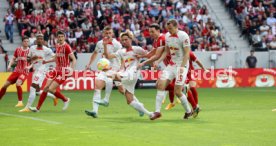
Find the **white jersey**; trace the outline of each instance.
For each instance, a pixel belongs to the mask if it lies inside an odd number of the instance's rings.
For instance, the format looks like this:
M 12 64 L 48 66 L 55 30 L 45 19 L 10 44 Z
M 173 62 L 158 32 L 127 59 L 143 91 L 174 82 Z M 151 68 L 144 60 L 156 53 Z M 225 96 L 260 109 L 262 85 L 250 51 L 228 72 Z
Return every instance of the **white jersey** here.
M 116 52 L 122 48 L 122 45 L 115 39 L 113 39 L 111 43 L 107 45 L 107 50 L 108 50 L 110 54 L 112 54 Z M 104 59 L 106 57 L 103 55 L 104 51 L 103 40 L 102 40 L 100 41 L 96 44 L 96 46 L 95 51 L 100 54 Z M 122 61 L 117 58 L 112 58 L 114 59 L 110 59 L 110 63 L 111 63 L 112 70 L 119 70 L 120 68 L 120 61 Z
M 183 31 L 178 30 L 177 34 L 172 35 L 168 32 L 166 33 L 165 38 L 166 42 L 166 46 L 169 47 L 170 51 L 171 58 L 172 62 L 178 66 L 180 66 L 183 60 L 184 54 L 184 47 L 190 47 L 190 39 L 187 33 Z
M 127 49 L 122 49 L 116 52 L 115 54 L 117 57 L 118 58 L 122 59 L 124 61 L 125 69 L 125 70 L 134 69 L 136 66 L 137 68 L 138 62 L 139 64 L 139 59 L 135 57 L 137 56 L 134 55 L 143 55 L 147 53 L 147 51 L 142 48 L 138 46 L 132 46 L 132 50 L 130 51 L 125 50 Z
M 42 48 L 38 48 L 37 45 L 32 45 L 34 46 L 31 46 L 28 56 L 29 57 L 36 56 L 39 58 L 33 62 L 32 61 L 33 65 L 33 69 L 36 71 L 40 70 L 41 71 L 45 70 L 46 69 L 46 65 L 41 63 L 43 62 L 42 61 L 46 59 L 47 58 L 51 57 L 55 55 L 51 49 L 45 46 L 42 46 Z

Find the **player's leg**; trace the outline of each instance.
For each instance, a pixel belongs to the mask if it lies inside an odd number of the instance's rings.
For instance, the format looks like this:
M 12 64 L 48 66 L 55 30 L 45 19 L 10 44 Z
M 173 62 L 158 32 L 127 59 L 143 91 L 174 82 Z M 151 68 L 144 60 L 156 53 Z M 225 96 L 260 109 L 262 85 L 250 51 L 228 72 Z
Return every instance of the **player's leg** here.
M 51 79 L 48 79 L 41 95 L 40 96 L 38 103 L 36 107 L 29 107 L 30 110 L 34 112 L 38 112 L 39 111 L 47 96 L 48 91 L 49 93 L 49 89 L 50 85 L 55 81 Z
M 10 81 L 6 81 L 2 87 L 0 91 L 0 101 L 5 94 L 7 89 L 11 84 L 11 82 Z
M 184 108 L 186 112 L 185 111 L 184 119 L 188 119 L 188 118 L 193 115 L 191 114 L 193 113 L 189 105 L 187 98 L 187 96 L 182 92 L 183 86 L 186 80 L 188 69 L 188 63 L 186 68 L 178 68 L 176 74 L 175 72 L 176 77 L 175 88 L 175 95 L 180 99 L 181 103 Z
M 150 116 L 153 114 L 147 110 L 142 103 L 137 100 L 134 99 L 134 94 L 130 92 L 127 90 L 125 92 L 125 96 L 127 101 L 127 105 L 128 104 L 134 108 L 134 109 L 138 111 L 140 116 L 143 116 L 145 114 L 149 116 Z
M 86 110 L 85 111 L 86 114 L 95 118 L 99 117 L 98 116 L 98 112 L 99 104 L 95 102 L 102 100 L 101 99 L 101 90 L 105 87 L 105 83 L 102 79 L 101 81 L 97 76 L 95 83 L 95 88 L 93 97 L 92 102 L 93 108 L 92 106 L 92 111 Z
M 198 107 L 198 94 L 196 88 L 196 82 L 194 81 L 190 81 L 189 86 L 190 84 L 190 89 L 193 95 L 195 101 Z
M 30 108 L 34 101 L 36 96 L 36 90 L 40 89 L 39 88 L 39 85 L 34 83 L 32 83 L 30 87 L 30 91 L 28 100 L 26 105 L 24 109 L 18 111 L 21 112 L 30 112 L 29 108 Z
M 17 107 L 23 107 L 24 105 L 22 99 L 23 101 L 23 94 L 22 87 L 21 87 L 24 82 L 27 78 L 27 75 L 25 74 L 20 74 L 16 82 L 16 86 L 18 98 L 18 103 L 14 106 Z
M 60 99 L 64 102 L 64 106 L 63 106 L 62 110 L 66 110 L 68 107 L 70 102 L 70 98 L 67 98 L 60 92 L 61 91 L 56 89 L 62 84 L 63 80 L 61 81 L 54 80 L 50 86 L 49 87 L 49 92 L 53 94 L 56 97 Z
M 165 90 L 169 92 L 169 96 L 170 102 L 166 107 L 166 108 L 164 109 L 169 110 L 175 106 L 174 101 L 174 95 L 175 97 L 174 92 L 174 84 L 171 82 L 166 88 Z
M 7 80 L 2 87 L 0 91 L 0 101 L 2 99 L 5 94 L 8 87 L 13 84 L 16 83 L 17 80 L 20 74 L 15 72 L 13 72 L 8 78 Z

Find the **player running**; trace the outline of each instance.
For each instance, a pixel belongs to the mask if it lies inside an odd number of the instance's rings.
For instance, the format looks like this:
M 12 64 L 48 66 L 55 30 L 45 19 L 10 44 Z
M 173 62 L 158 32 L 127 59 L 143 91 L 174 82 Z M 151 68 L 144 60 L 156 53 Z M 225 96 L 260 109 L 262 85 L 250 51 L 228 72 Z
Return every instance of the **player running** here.
M 128 31 L 123 33 L 120 36 L 122 44 L 124 48 L 120 50 L 115 53 L 109 53 L 109 52 L 105 46 L 104 48 L 104 52 L 105 56 L 109 59 L 116 58 L 123 60 L 124 64 L 124 71 L 114 74 L 115 78 L 115 80 L 119 80 L 122 84 L 125 89 L 125 93 L 124 94 L 126 98 L 128 104 L 131 106 L 140 113 L 140 117 L 146 114 L 151 117 L 152 113 L 147 110 L 143 105 L 135 96 L 134 94 L 135 86 L 137 82 L 139 74 L 140 74 L 140 70 L 137 70 L 137 65 L 139 61 L 139 59 L 135 56 L 138 55 L 142 55 L 146 54 L 146 51 L 142 48 L 138 46 L 131 46 L 133 37 L 131 33 L 131 32 Z M 109 43 L 109 39 L 104 39 L 103 43 L 105 45 Z M 88 112 L 88 114 L 92 112 L 86 111 Z
M 47 79 L 48 79 L 41 95 L 37 106 L 35 107 L 30 107 L 29 109 L 34 112 L 38 112 L 40 109 L 42 105 L 45 100 L 48 93 L 49 92 L 55 95 L 55 97 L 59 98 L 59 99 L 63 100 L 64 104 L 63 108 L 61 109 L 66 110 L 68 107 L 70 102 L 70 98 L 66 98 L 62 93 L 61 95 L 60 91 L 56 89 L 70 76 L 70 72 L 72 73 L 76 64 L 76 59 L 69 44 L 68 45 L 65 41 L 65 35 L 63 32 L 59 31 L 57 32 L 58 38 L 58 43 L 56 47 L 56 56 L 51 59 L 47 61 L 45 61 L 42 63 L 56 62 L 56 66 L 55 69 L 47 73 Z M 70 64 L 70 60 L 72 60 L 72 63 L 70 67 Z
M 122 61 L 117 58 L 111 58 L 113 59 L 109 59 L 109 60 L 111 64 L 111 70 L 107 71 L 102 71 L 98 74 L 97 75 L 95 83 L 95 89 L 93 97 L 93 108 L 92 113 L 85 109 L 85 113 L 87 113 L 91 116 L 95 118 L 98 117 L 98 111 L 99 105 L 107 106 L 109 105 L 109 101 L 110 95 L 112 91 L 113 85 L 113 81 L 112 79 L 107 77 L 106 74 L 110 74 L 113 72 L 118 72 L 121 68 L 121 62 Z M 104 53 L 103 55 L 104 49 L 104 47 L 107 47 L 107 49 L 110 53 L 114 53 L 121 49 L 122 45 L 116 39 L 112 38 L 113 36 L 113 31 L 111 27 L 110 26 L 106 26 L 103 30 L 103 37 L 109 41 L 105 45 L 103 40 L 99 41 L 96 45 L 95 51 L 92 54 L 89 62 L 86 66 L 86 70 L 88 70 L 99 54 L 104 58 L 105 58 Z M 114 81 L 116 86 L 118 87 L 119 92 L 123 94 L 124 90 L 122 84 L 118 81 Z M 105 86 L 105 97 L 102 101 L 101 99 L 101 91 Z
M 27 56 L 29 52 L 29 46 L 28 48 L 29 42 L 29 38 L 27 37 L 23 37 L 22 42 L 22 46 L 15 49 L 14 55 L 8 66 L 8 71 L 12 70 L 11 69 L 11 66 L 15 64 L 17 62 L 16 68 L 15 69 L 11 75 L 9 77 L 3 86 L 0 91 L 0 101 L 5 94 L 8 87 L 13 84 L 16 84 L 17 93 L 18 97 L 18 103 L 14 106 L 17 107 L 23 107 L 24 105 L 22 101 L 23 97 L 22 96 L 22 90 L 21 86 L 27 78 L 29 71 L 27 68 L 28 65 Z
M 37 34 L 36 37 L 36 41 L 37 45 L 32 46 L 29 51 L 28 58 L 30 58 L 31 62 L 31 65 L 27 68 L 33 68 L 34 72 L 32 78 L 32 83 L 30 89 L 30 93 L 28 101 L 24 109 L 23 109 L 18 112 L 30 112 L 29 108 L 33 103 L 35 99 L 36 95 L 37 94 L 41 94 L 40 89 L 45 78 L 45 73 L 47 69 L 46 65 L 44 63 L 43 65 L 43 60 L 45 60 L 47 58 L 51 58 L 55 55 L 54 54 L 51 49 L 43 45 L 44 41 L 44 37 L 43 34 Z M 52 97 L 53 99 L 57 99 L 53 94 L 49 93 L 48 92 L 48 96 Z M 57 100 L 54 100 L 54 105 L 58 104 L 57 103 Z
M 175 88 L 174 88 L 176 96 L 180 99 L 182 105 L 186 111 L 184 117 L 184 119 L 188 119 L 193 113 L 188 103 L 188 101 L 186 95 L 182 93 L 182 89 L 186 79 L 189 66 L 190 41 L 189 36 L 184 31 L 178 30 L 178 24 L 176 20 L 172 19 L 168 21 L 166 25 L 169 32 L 165 34 L 166 46 L 166 54 L 170 54 L 172 59 L 168 66 L 162 72 L 161 78 L 157 80 L 157 85 L 156 106 L 156 110 L 152 117 L 151 116 L 151 120 L 154 120 L 161 117 L 161 112 L 160 114 L 163 99 L 165 98 L 165 89 L 170 82 L 174 79 L 176 79 L 175 84 Z

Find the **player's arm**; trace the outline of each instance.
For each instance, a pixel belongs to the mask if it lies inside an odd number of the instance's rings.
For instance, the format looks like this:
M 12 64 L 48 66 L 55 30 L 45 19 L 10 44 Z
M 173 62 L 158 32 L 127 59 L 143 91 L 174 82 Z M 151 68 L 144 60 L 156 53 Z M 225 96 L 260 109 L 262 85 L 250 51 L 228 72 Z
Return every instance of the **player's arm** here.
M 12 70 L 11 69 L 11 66 L 14 65 L 15 61 L 16 58 L 14 56 L 9 63 L 7 70 L 8 71 Z
M 45 60 L 44 59 L 43 64 L 52 63 L 50 62 L 55 62 L 56 60 L 56 55 L 52 56 L 49 60 Z
M 89 69 L 91 65 L 94 61 L 96 59 L 97 55 L 98 54 L 96 50 L 95 49 L 91 56 L 88 64 L 86 65 L 85 70 L 88 70 Z
M 205 71 L 210 71 L 206 69 L 202 63 L 203 62 L 201 62 L 198 60 L 194 61 L 197 63 L 199 67 Z
M 146 54 L 142 55 L 136 55 L 137 58 L 151 58 L 154 54 L 155 56 L 155 53 L 154 49 L 152 50 Z
M 103 40 L 104 51 L 104 55 L 105 55 L 107 59 L 112 59 L 118 57 L 114 54 L 112 54 L 108 52 L 107 48 L 108 40 L 103 39 L 105 40 Z
M 124 70 L 125 68 L 125 63 L 123 59 L 121 59 L 121 63 L 120 70 Z
M 185 47 L 184 48 L 184 54 L 182 62 L 181 67 L 186 67 L 186 65 L 189 59 L 190 49 L 191 48 L 187 46 Z
M 71 63 L 71 67 L 74 71 L 76 64 L 76 59 L 74 55 L 74 53 L 70 53 L 72 54 L 69 54 L 69 59 L 73 62 Z
M 169 48 L 167 47 L 165 47 L 165 49 L 162 54 L 160 58 L 156 61 L 154 62 L 154 66 L 156 66 L 165 59 L 167 55 L 169 52 Z
M 140 64 L 143 66 L 147 64 L 150 64 L 159 59 L 162 55 L 164 51 L 164 47 L 159 47 L 156 51 L 156 53 L 148 59 L 142 63 Z

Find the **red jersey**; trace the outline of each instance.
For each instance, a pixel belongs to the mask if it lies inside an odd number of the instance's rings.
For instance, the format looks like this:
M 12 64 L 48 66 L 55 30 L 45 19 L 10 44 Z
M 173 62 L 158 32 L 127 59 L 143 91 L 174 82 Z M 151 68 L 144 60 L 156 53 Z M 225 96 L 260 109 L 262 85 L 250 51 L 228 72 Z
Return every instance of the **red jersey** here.
M 29 72 L 29 70 L 25 68 L 29 65 L 27 61 L 27 57 L 29 52 L 29 48 L 28 48 L 25 50 L 21 47 L 18 48 L 17 47 L 14 53 L 14 57 L 17 61 L 17 64 L 15 70 L 13 71 L 19 73 L 28 74 Z
M 154 39 L 153 46 L 155 50 L 155 53 L 157 49 L 161 47 L 165 47 L 166 43 L 165 45 L 165 35 L 161 34 L 158 38 L 159 39 L 155 40 Z M 163 60 L 163 63 L 167 66 L 170 62 L 171 58 L 170 54 L 167 54 L 166 58 Z
M 62 69 L 62 68 L 66 68 L 71 66 L 70 65 L 69 55 L 73 53 L 71 48 L 69 44 L 65 43 L 62 45 L 57 44 L 56 47 L 56 69 L 59 73 L 59 70 L 61 73 Z
M 194 70 L 193 61 L 194 63 L 197 59 L 197 58 L 193 52 L 191 51 L 190 50 L 190 54 L 189 65 L 189 72 L 192 70 Z

